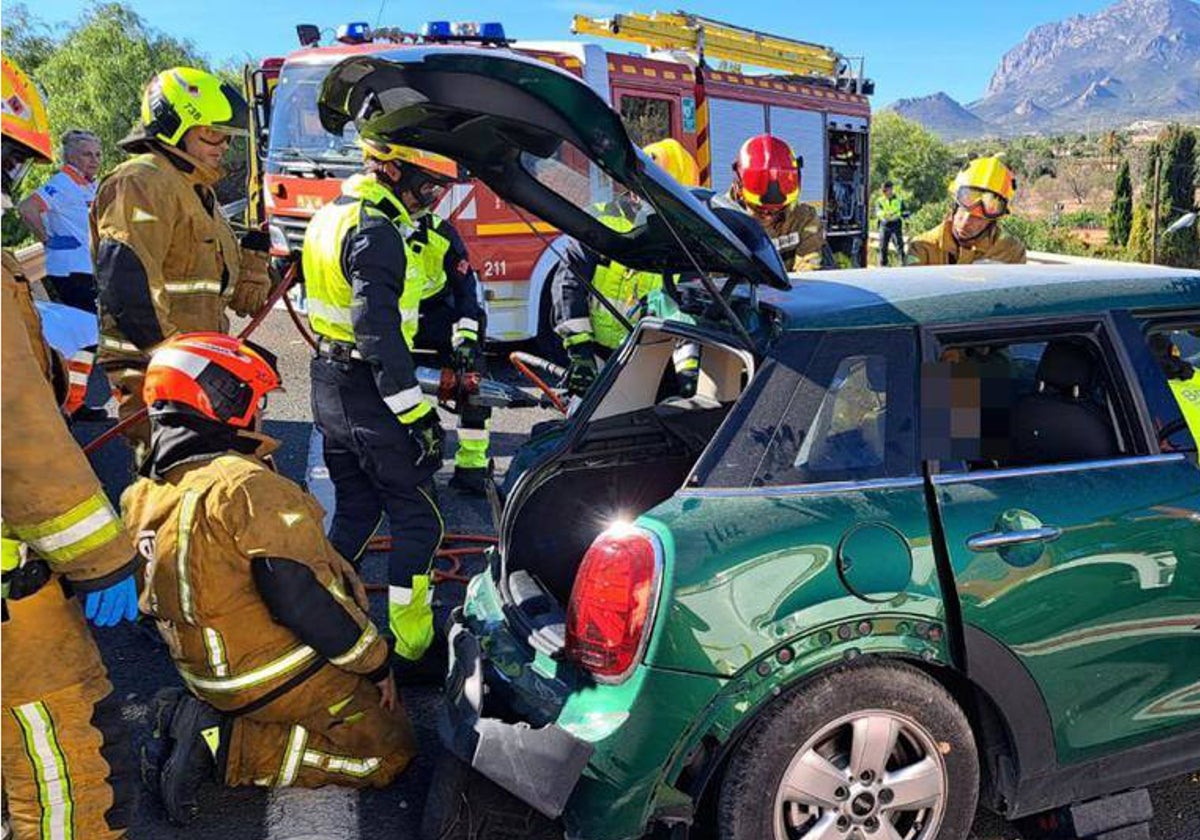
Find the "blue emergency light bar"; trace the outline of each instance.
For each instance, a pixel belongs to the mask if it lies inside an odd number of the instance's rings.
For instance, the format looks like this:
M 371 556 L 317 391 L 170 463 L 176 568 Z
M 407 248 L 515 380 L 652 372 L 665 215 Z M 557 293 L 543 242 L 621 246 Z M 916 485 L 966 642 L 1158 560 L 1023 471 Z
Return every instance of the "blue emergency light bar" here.
M 366 43 L 370 38 L 370 28 L 368 23 L 363 21 L 340 24 L 337 28 L 335 37 L 338 42 L 347 44 Z
M 422 26 L 421 34 L 425 40 L 437 42 L 447 42 L 451 41 L 505 44 L 507 40 L 503 25 L 498 22 L 479 23 L 470 21 L 451 22 L 447 21 L 429 21 Z

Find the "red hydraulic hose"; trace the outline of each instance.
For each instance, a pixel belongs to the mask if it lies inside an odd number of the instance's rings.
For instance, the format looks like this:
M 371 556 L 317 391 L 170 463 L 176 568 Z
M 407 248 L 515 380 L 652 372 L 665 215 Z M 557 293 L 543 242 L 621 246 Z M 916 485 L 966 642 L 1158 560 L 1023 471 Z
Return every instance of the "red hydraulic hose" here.
M 510 361 L 516 368 L 548 397 L 556 409 L 563 414 L 567 414 L 567 406 L 555 390 L 551 387 L 526 364 L 524 360 L 525 354 L 515 350 L 509 356 Z
M 259 311 L 238 335 L 238 339 L 246 339 L 255 331 L 279 300 L 285 296 L 296 277 L 298 264 L 294 261 L 288 268 L 281 283 L 272 293 Z M 122 420 L 82 447 L 86 456 L 91 454 L 113 439 L 145 418 L 149 411 L 144 407 Z

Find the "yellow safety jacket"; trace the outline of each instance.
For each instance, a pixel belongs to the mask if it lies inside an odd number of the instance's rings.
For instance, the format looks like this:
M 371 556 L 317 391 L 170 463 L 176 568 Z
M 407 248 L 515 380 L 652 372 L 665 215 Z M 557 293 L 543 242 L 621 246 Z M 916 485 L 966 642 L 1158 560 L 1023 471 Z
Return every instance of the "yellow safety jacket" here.
M 317 212 L 310 221 L 304 239 L 302 262 L 307 294 L 308 315 L 313 330 L 321 336 L 337 341 L 351 344 L 355 341 L 351 316 L 352 287 L 343 270 L 342 257 L 345 240 L 360 224 L 362 217 L 390 218 L 406 241 L 414 230 L 409 215 L 397 197 L 370 175 L 356 175 L 344 181 L 341 198 Z M 408 259 L 406 267 L 405 282 L 399 304 L 402 321 L 402 333 L 409 350 L 413 348 L 419 324 L 419 307 L 424 292 L 426 275 L 424 260 Z M 392 218 L 376 205 L 388 205 L 396 211 Z
M 893 195 L 890 199 L 882 195 L 877 199 L 876 206 L 876 218 L 882 223 L 891 223 L 901 220 L 903 213 L 903 200 L 897 195 Z
M 1196 369 L 1191 378 L 1184 380 L 1172 379 L 1168 380 L 1170 387 L 1179 405 L 1180 409 L 1195 442 L 1200 446 L 1200 369 Z
M 592 282 L 596 289 L 620 311 L 624 313 L 630 312 L 638 302 L 651 293 L 663 289 L 663 276 L 652 272 L 636 271 L 612 260 L 600 258 L 593 273 Z M 626 328 L 593 296 L 589 296 L 589 313 L 594 341 L 603 347 L 613 349 L 619 346 L 627 336 Z M 606 212 L 597 219 L 615 231 L 625 233 L 633 228 L 633 221 L 618 213 Z
M 411 265 L 418 266 L 420 273 L 425 280 L 420 299 L 425 300 L 438 296 L 445 289 L 448 279 L 444 267 L 444 262 L 451 245 L 450 239 L 443 235 L 439 229 L 443 223 L 443 219 L 431 213 L 425 228 L 425 237 L 422 243 L 410 242 L 406 243 L 406 253 Z

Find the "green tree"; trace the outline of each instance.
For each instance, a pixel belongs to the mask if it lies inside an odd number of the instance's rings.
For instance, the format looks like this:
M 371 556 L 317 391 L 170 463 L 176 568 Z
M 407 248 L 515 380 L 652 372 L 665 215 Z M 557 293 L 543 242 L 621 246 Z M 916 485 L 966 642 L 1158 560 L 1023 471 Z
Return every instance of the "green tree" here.
M 207 63 L 189 42 L 176 39 L 154 30 L 130 8 L 117 2 L 91 6 L 59 37 L 21 5 L 5 10 L 3 33 L 5 53 L 16 58 L 46 94 L 48 115 L 55 140 L 70 128 L 82 128 L 96 133 L 101 138 L 106 172 L 126 157 L 116 145 L 139 117 L 141 93 L 147 82 L 161 70 L 180 64 L 207 69 Z M 5 245 L 15 245 L 29 238 L 16 213 L 5 214 L 2 239 Z M 40 184 L 53 172 L 49 167 L 35 167 L 23 185 L 22 196 Z
M 933 202 L 944 202 L 947 198 L 947 186 L 955 171 L 954 155 L 946 144 L 924 127 L 893 112 L 883 112 L 873 119 L 871 130 L 871 188 L 873 193 L 881 188 L 884 181 L 892 180 L 909 195 L 916 206 Z
M 1147 149 L 1144 178 L 1140 196 L 1134 207 L 1130 236 L 1128 242 L 1128 252 L 1131 259 L 1141 262 L 1150 262 L 1153 254 L 1154 210 L 1152 206 L 1155 193 L 1155 181 L 1156 171 L 1163 156 L 1163 145 L 1155 140 Z M 1161 176 L 1158 184 L 1160 196 L 1166 193 Z M 1162 200 L 1160 199 L 1159 213 L 1160 227 L 1162 216 Z
M 93 131 L 101 138 L 108 168 L 122 159 L 116 143 L 128 133 L 139 115 L 142 90 L 155 74 L 171 66 L 186 65 L 207 69 L 207 64 L 190 43 L 173 38 L 150 28 L 143 19 L 128 7 L 117 3 L 93 6 L 55 47 L 38 69 L 37 75 L 48 96 L 48 114 L 55 133 L 77 126 Z
M 1115 182 L 1114 193 L 1108 216 L 1108 230 L 1110 242 L 1123 248 L 1129 241 L 1133 217 L 1133 193 L 1129 162 L 1123 159 Z
M 1160 231 L 1164 230 L 1178 218 L 1194 209 L 1197 168 L 1196 151 L 1197 139 L 1195 131 L 1176 125 L 1170 127 L 1165 138 L 1166 149 L 1163 170 L 1163 184 L 1165 195 L 1163 202 L 1163 214 L 1160 220 Z M 1160 261 L 1164 264 L 1181 267 L 1200 267 L 1200 244 L 1194 228 L 1187 228 L 1168 235 L 1160 235 Z

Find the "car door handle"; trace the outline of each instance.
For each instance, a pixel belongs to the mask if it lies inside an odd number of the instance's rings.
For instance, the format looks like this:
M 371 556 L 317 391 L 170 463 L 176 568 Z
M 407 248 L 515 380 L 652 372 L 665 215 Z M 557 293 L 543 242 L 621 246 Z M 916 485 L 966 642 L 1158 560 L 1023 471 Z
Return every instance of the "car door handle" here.
M 1058 539 L 1062 532 L 1061 528 L 1050 526 L 1042 526 L 1035 528 L 1006 531 L 996 531 L 983 533 L 972 536 L 967 541 L 967 545 L 970 550 L 977 552 L 993 551 L 1002 548 L 1039 542 L 1049 542 Z

